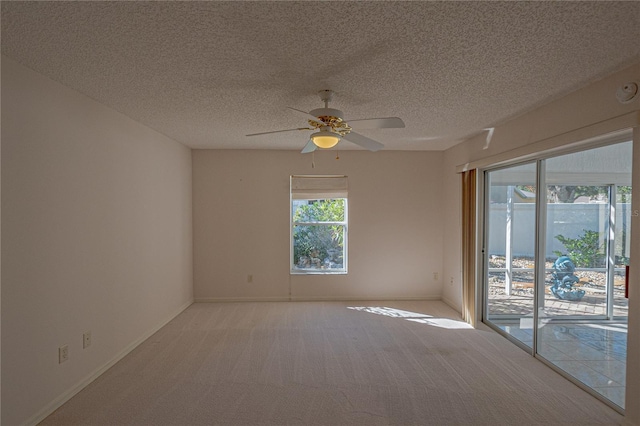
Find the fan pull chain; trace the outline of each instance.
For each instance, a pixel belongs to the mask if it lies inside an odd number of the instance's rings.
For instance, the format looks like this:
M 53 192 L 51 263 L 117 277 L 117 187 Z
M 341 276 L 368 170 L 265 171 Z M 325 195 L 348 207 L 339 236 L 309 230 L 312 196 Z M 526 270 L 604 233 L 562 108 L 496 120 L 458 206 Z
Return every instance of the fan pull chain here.
M 311 163 L 312 169 L 315 168 L 315 152 L 312 152 L 312 165 Z
M 336 150 L 336 160 L 337 160 L 341 159 L 339 157 L 339 150 Z

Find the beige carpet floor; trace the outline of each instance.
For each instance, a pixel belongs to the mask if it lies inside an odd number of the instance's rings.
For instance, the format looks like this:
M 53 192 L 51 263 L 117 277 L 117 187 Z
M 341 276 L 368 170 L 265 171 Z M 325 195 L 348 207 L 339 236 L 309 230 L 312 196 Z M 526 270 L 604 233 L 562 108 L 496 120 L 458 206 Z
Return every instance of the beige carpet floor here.
M 338 302 L 212 303 L 194 304 L 41 423 L 45 425 L 479 425 L 621 425 L 621 416 L 494 332 L 466 328 L 454 311 L 441 302 L 389 302 Z

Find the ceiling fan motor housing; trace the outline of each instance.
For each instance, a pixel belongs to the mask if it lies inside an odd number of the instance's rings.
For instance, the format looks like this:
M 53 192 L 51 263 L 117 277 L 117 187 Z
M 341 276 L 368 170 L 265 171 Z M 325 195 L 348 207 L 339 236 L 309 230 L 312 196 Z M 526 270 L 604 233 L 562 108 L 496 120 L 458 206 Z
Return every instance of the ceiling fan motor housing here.
M 347 134 L 351 131 L 351 127 L 343 120 L 343 112 L 339 110 L 330 108 L 318 108 L 320 109 L 315 109 L 309 112 L 309 114 L 318 117 L 317 121 L 310 119 L 308 121 L 310 125 L 323 131 L 328 131 L 343 136 Z

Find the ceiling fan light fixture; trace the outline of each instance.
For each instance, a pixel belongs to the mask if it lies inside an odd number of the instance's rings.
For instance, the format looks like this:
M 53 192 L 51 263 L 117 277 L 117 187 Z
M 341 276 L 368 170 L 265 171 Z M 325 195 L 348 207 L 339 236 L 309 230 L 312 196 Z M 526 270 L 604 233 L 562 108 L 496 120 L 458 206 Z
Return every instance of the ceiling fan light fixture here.
M 311 135 L 311 139 L 316 146 L 320 148 L 328 149 L 333 147 L 340 141 L 341 137 L 340 135 L 330 131 L 323 130 L 315 133 Z

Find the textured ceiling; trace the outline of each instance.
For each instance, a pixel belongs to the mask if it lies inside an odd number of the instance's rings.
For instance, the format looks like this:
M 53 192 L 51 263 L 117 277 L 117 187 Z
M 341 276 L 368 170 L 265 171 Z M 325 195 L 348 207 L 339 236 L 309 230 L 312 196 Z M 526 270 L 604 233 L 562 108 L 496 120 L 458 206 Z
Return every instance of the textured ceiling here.
M 244 134 L 305 126 L 305 121 L 284 107 L 289 106 L 308 111 L 323 106 L 316 92 L 330 88 L 337 93 L 330 106 L 343 110 L 347 119 L 398 116 L 404 119 L 407 128 L 361 131 L 393 150 L 442 150 L 468 137 L 640 60 L 640 2 L 162 2 L 2 2 L 2 53 L 192 148 L 237 148 L 302 149 L 309 134 L 294 132 L 249 138 Z M 340 149 L 357 148 L 344 141 Z

